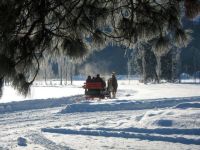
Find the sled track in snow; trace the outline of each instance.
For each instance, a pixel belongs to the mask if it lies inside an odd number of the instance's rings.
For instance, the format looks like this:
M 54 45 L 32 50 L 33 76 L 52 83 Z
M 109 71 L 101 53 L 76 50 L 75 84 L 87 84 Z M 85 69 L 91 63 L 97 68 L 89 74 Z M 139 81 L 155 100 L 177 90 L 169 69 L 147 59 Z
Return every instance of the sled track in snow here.
M 44 132 L 61 134 L 76 135 L 93 136 L 110 137 L 126 138 L 130 138 L 143 140 L 156 141 L 161 141 L 168 142 L 185 144 L 189 144 L 200 145 L 200 139 L 193 139 L 181 137 L 172 137 L 160 135 L 154 135 L 138 132 L 127 132 L 122 130 L 104 129 L 85 129 L 79 130 L 63 129 L 47 128 L 43 128 L 42 131 Z
M 35 144 L 41 145 L 43 147 L 48 149 L 49 150 L 73 150 L 70 148 L 65 146 L 59 145 L 43 136 L 42 134 L 37 133 L 33 133 L 27 136 L 29 139 L 31 141 Z

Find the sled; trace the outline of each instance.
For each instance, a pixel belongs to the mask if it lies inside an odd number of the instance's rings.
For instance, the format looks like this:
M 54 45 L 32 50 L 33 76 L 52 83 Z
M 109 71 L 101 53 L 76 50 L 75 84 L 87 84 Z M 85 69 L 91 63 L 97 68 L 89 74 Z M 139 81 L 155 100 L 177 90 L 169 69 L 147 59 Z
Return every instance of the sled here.
M 88 99 L 92 99 L 96 98 L 103 99 L 106 97 L 110 97 L 108 91 L 104 88 L 102 83 L 100 82 L 87 82 L 89 83 L 84 83 L 83 89 L 84 87 L 85 91 L 85 98 Z

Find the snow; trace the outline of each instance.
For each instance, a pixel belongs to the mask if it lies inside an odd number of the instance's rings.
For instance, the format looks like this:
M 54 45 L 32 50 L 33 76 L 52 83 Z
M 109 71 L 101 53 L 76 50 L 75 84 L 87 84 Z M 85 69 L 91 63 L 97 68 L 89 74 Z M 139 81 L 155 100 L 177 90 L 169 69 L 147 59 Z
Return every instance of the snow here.
M 29 100 L 54 98 L 58 98 L 62 97 L 71 96 L 79 94 L 83 94 L 83 89 L 82 91 L 81 85 L 85 82 L 83 81 L 77 81 L 74 85 L 70 85 L 66 86 L 62 85 L 62 86 L 57 83 L 53 84 L 55 85 L 50 85 L 46 86 L 42 81 L 41 85 L 36 82 L 31 88 L 31 93 L 26 97 L 25 97 L 21 95 L 15 90 L 9 86 L 5 86 L 3 90 L 3 95 L 0 101 L 1 103 L 5 103 L 13 101 L 18 101 Z
M 190 102 L 199 100 L 199 97 L 191 99 L 189 98 L 181 98 L 175 99 L 171 98 L 163 100 L 162 98 L 161 100 L 155 99 L 146 101 L 144 100 L 137 101 L 127 100 L 123 100 L 112 102 L 114 101 L 104 103 L 98 102 L 99 103 L 84 102 L 80 103 L 70 104 L 64 109 L 60 112 L 62 113 L 66 113 L 83 112 L 87 112 L 106 111 L 112 111 L 131 110 L 152 109 L 161 108 L 171 107 L 177 104 L 179 104 L 175 107 L 180 108 L 189 107 L 189 108 L 193 107 L 200 108 L 199 103 L 184 103 L 189 101 L 191 101 Z
M 85 100 L 84 95 L 84 90 L 82 87 L 84 81 L 76 81 L 71 85 L 60 85 L 56 83 L 47 86 L 41 81 L 35 84 L 31 89 L 31 94 L 26 98 L 16 93 L 16 91 L 9 86 L 5 86 L 4 90 L 4 94 L 0 102 L 0 149 L 25 150 L 37 150 L 56 149 L 60 150 L 73 149 L 93 149 L 101 150 L 114 149 L 151 149 L 155 150 L 164 149 L 175 149 L 180 150 L 189 149 L 200 150 L 200 84 L 187 84 L 189 83 L 179 84 L 166 83 L 158 84 L 144 84 L 140 83 L 136 80 L 126 81 L 128 80 L 120 80 L 116 99 L 92 100 Z

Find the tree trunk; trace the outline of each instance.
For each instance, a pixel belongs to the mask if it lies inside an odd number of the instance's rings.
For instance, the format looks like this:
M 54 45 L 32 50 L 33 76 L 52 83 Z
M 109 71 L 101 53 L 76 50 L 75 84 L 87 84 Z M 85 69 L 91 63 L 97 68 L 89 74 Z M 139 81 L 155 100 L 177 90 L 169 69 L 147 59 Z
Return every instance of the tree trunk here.
M 67 76 L 68 78 L 67 74 L 67 70 L 65 76 L 66 82 L 66 86 L 67 84 Z
M 181 50 L 178 50 L 177 54 L 176 55 L 177 65 L 176 76 L 179 81 L 180 84 L 181 82 L 181 77 L 180 79 L 181 69 L 181 58 L 180 60 L 181 54 Z
M 175 80 L 175 74 L 176 70 L 175 72 L 176 68 L 176 54 L 174 53 L 176 53 L 174 49 L 172 52 L 172 56 L 171 69 L 171 82 L 174 82 Z
M 73 77 L 72 72 L 70 77 L 71 81 L 71 86 L 73 83 Z
M 130 81 L 131 69 L 130 59 L 128 59 L 127 64 L 127 75 L 129 82 L 130 85 Z
M 45 81 L 45 85 L 47 85 L 47 78 L 46 67 L 45 70 L 44 75 Z
M 60 63 L 60 85 L 62 85 L 62 79 L 63 81 L 62 76 L 62 65 Z
M 181 81 L 180 76 L 181 64 L 180 57 L 181 51 L 178 49 L 177 49 L 173 51 L 172 56 L 172 71 L 171 69 L 172 73 L 171 77 L 172 75 L 171 79 L 173 83 L 174 82 L 178 80 L 180 84 Z
M 158 79 L 158 83 L 160 83 L 161 73 L 161 56 L 156 56 L 157 63 L 156 70 L 157 75 Z
M 73 83 L 73 65 L 71 61 L 70 68 L 70 76 L 71 86 Z
M 144 49 L 143 51 L 142 49 L 142 67 L 143 79 L 143 83 L 145 83 L 146 85 L 147 79 L 146 67 L 146 63 L 145 54 L 146 54 Z

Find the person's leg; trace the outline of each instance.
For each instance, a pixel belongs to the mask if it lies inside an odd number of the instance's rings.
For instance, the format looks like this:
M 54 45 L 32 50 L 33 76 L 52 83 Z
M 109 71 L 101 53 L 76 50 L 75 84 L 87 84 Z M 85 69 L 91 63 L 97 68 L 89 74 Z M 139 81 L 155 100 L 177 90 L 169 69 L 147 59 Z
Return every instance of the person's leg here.
M 116 89 L 114 89 L 113 92 L 113 97 L 116 98 Z
M 112 90 L 111 94 L 111 98 L 114 98 L 114 91 Z
M 109 91 L 109 98 L 111 98 L 111 91 Z
M 116 98 L 116 93 L 117 92 L 113 91 L 113 98 Z
M 112 98 L 113 98 L 117 97 L 115 95 L 115 90 L 113 90 L 112 93 Z

